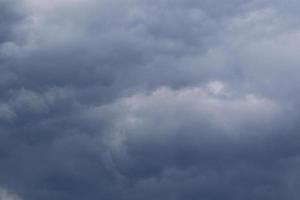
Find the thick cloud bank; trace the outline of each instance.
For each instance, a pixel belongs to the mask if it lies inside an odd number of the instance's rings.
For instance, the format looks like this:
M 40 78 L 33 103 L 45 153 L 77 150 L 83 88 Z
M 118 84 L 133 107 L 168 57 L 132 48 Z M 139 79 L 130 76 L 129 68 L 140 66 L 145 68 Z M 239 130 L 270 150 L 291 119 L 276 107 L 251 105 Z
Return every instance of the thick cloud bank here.
M 300 196 L 300 146 L 299 105 L 300 42 L 299 3 L 292 0 L 282 1 L 272 0 L 156 0 L 0 0 L 0 200 L 186 200 L 254 200 L 298 200 Z

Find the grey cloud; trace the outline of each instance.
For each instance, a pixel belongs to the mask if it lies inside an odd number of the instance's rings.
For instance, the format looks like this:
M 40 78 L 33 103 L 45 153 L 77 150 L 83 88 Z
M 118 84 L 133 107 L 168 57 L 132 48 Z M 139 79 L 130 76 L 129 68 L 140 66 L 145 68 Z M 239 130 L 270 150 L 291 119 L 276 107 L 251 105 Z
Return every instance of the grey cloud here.
M 0 187 L 0 198 L 29 200 L 44 199 L 72 200 L 81 199 L 93 200 L 98 199 L 150 199 L 208 199 L 259 199 L 298 199 L 299 136 L 298 87 L 298 48 L 299 30 L 298 15 L 295 11 L 296 2 L 290 1 L 284 5 L 278 1 L 247 1 L 243 0 L 209 1 L 179 0 L 141 1 L 131 0 L 121 1 L 67 0 L 50 2 L 34 0 L 25 0 L 21 2 L 0 0 L 0 149 Z
M 1 24 L 0 41 L 2 43 L 8 41 L 12 39 L 12 30 L 15 24 L 15 22 L 19 21 L 21 18 L 21 17 L 14 9 L 14 7 L 15 1 L 10 1 L 2 0 L 0 3 L 1 13 L 1 17 L 0 26 Z

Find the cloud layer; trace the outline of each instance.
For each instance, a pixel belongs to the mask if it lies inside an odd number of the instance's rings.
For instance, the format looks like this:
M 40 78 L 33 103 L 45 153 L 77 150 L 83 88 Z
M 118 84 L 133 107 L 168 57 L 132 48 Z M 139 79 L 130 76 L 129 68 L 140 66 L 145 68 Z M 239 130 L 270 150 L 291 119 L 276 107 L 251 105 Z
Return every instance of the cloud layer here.
M 299 199 L 300 176 L 298 171 L 300 150 L 299 143 L 299 76 L 299 49 L 300 33 L 297 8 L 299 3 L 292 0 L 282 1 L 230 0 L 219 1 L 141 0 L 56 0 L 52 1 L 32 0 L 13 1 L 9 0 L 0 0 L 0 189 L 0 200 L 80 200 L 112 199 L 129 200 L 180 200 L 187 199 L 264 200 Z

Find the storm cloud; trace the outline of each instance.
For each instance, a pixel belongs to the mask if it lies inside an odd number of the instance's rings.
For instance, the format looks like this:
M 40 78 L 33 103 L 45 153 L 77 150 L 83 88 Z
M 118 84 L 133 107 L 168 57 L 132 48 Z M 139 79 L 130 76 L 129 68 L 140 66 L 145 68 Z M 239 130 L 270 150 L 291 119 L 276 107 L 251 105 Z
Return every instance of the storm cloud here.
M 217 200 L 279 200 L 283 199 L 298 200 L 300 196 L 298 189 L 300 185 L 299 106 L 300 97 L 299 76 L 300 58 L 298 54 L 300 45 L 299 3 L 292 0 L 283 1 L 257 0 L 184 0 L 52 0 L 0 0 L 0 200 L 97 200 L 184 200 Z

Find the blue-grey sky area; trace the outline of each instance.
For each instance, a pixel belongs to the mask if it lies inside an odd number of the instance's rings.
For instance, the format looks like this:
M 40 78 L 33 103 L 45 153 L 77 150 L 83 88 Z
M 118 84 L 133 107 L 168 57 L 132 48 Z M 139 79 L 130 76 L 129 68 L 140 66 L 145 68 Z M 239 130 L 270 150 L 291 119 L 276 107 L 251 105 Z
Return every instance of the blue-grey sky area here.
M 221 200 L 300 200 L 300 110 L 300 2 L 294 0 L 77 0 L 0 0 L 0 200 Z

